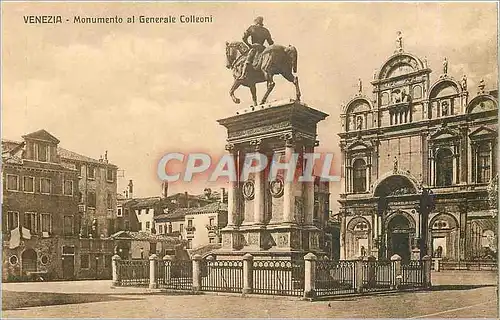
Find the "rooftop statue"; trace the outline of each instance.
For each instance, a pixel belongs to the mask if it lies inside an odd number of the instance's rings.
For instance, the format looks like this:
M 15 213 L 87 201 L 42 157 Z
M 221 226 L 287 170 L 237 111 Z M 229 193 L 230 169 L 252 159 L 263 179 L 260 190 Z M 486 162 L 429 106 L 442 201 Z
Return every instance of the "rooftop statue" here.
M 281 74 L 286 79 L 295 85 L 296 93 L 296 99 L 300 100 L 301 93 L 299 88 L 298 77 L 295 75 L 297 71 L 297 62 L 298 54 L 296 48 L 290 45 L 287 47 L 275 44 L 268 29 L 263 26 L 263 17 L 257 17 L 254 22 L 245 32 L 242 38 L 243 42 L 238 41 L 232 42 L 226 42 L 226 67 L 233 71 L 234 82 L 230 90 L 230 95 L 235 104 L 241 102 L 233 93 L 242 85 L 248 87 L 251 92 L 254 105 L 257 105 L 256 83 L 267 82 L 267 90 L 262 99 L 261 104 L 265 103 L 275 84 L 273 76 L 277 74 Z M 267 48 L 264 43 L 268 44 Z

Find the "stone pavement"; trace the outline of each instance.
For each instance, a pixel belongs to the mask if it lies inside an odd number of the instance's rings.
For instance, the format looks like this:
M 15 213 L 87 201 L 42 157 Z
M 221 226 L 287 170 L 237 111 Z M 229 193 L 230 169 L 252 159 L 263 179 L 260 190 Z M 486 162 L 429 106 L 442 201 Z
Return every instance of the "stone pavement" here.
M 29 303 L 25 306 L 3 311 L 3 317 L 14 318 L 28 317 L 105 318 L 222 318 L 229 317 L 274 318 L 278 317 L 291 318 L 341 317 L 372 318 L 440 318 L 463 317 L 497 318 L 496 272 L 463 272 L 447 271 L 433 274 L 434 290 L 427 292 L 409 292 L 381 295 L 356 297 L 314 302 L 279 299 L 244 298 L 233 296 L 201 295 L 138 294 L 139 289 L 146 293 L 146 289 L 128 288 L 110 289 L 110 281 L 88 281 L 68 282 L 3 284 L 4 300 L 9 301 L 9 295 L 29 296 L 39 291 L 38 298 L 53 294 L 64 295 L 55 299 L 61 301 L 58 305 L 39 304 L 44 306 L 29 307 Z

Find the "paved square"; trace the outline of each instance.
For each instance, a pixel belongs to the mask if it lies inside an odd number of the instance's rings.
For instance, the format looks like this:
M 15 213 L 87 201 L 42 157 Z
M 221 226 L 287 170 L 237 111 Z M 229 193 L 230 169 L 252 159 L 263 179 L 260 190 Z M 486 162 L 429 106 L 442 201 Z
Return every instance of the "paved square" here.
M 325 318 L 330 317 L 352 318 L 457 318 L 497 318 L 497 275 L 493 272 L 447 272 L 433 273 L 433 290 L 428 292 L 408 292 L 371 296 L 356 297 L 317 302 L 297 301 L 284 298 L 270 299 L 214 295 L 188 295 L 142 294 L 143 289 L 129 288 L 110 289 L 110 281 L 89 281 L 42 283 L 12 283 L 3 285 L 3 317 L 7 318 L 11 317 L 20 318 L 24 317 L 107 318 L 223 318 L 227 317 L 276 318 Z

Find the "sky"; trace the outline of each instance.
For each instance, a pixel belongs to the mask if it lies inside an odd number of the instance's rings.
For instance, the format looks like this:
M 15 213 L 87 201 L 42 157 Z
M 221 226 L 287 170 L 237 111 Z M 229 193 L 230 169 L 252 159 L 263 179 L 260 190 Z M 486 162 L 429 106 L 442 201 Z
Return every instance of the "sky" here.
M 2 8 L 2 138 L 20 140 L 22 135 L 44 128 L 58 138 L 62 147 L 95 158 L 108 151 L 108 159 L 119 167 L 123 176 L 119 178 L 118 191 L 123 191 L 130 178 L 134 181 L 135 196 L 160 196 L 161 188 L 156 172 L 158 161 L 165 153 L 203 151 L 216 155 L 224 154 L 226 131 L 215 120 L 234 115 L 236 111 L 252 104 L 248 88 L 241 87 L 235 93 L 243 102 L 236 106 L 227 94 L 233 81 L 231 72 L 225 68 L 225 42 L 240 40 L 243 33 L 257 15 L 262 16 L 276 43 L 295 46 L 298 51 L 298 72 L 303 101 L 308 105 L 331 115 L 317 127 L 321 150 L 336 153 L 340 160 L 339 140 L 341 104 L 346 103 L 356 94 L 358 77 L 363 81 L 364 93 L 371 95 L 373 75 L 394 52 L 397 30 L 402 32 L 406 51 L 428 60 L 432 82 L 440 76 L 444 56 L 449 60 L 448 74 L 459 80 L 466 73 L 470 89 L 483 77 L 488 88 L 497 88 L 497 8 L 496 3 L 217 3 L 3 3 Z M 182 15 L 212 15 L 214 22 L 202 24 L 72 24 L 74 16 L 90 17 L 177 16 Z M 276 75 L 276 87 L 268 100 L 279 100 L 294 97 L 293 85 Z M 24 24 L 24 15 L 60 15 L 71 21 L 61 24 Z M 170 192 L 184 192 L 201 193 L 205 185 L 177 183 L 170 186 Z M 340 183 L 331 183 L 333 210 L 340 188 Z M 265 84 L 259 84 L 257 90 L 259 97 L 265 92 Z

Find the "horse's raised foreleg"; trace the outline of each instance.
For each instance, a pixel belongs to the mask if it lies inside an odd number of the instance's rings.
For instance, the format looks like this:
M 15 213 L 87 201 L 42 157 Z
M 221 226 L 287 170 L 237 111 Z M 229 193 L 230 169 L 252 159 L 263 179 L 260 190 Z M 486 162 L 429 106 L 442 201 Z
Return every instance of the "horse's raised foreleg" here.
M 261 104 L 263 104 L 266 102 L 269 95 L 272 91 L 275 85 L 275 83 L 273 80 L 273 76 L 271 75 L 266 75 L 267 85 L 267 90 L 262 99 Z
M 241 80 L 235 79 L 235 80 L 231 88 L 229 93 L 234 103 L 239 104 L 241 100 L 234 95 L 235 90 L 239 88 L 239 87 L 242 83 Z
M 257 101 L 256 86 L 255 84 L 249 86 L 251 93 L 254 105 L 255 106 L 257 105 Z

